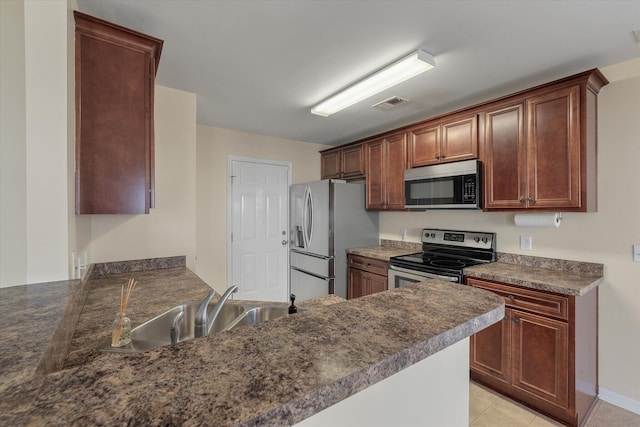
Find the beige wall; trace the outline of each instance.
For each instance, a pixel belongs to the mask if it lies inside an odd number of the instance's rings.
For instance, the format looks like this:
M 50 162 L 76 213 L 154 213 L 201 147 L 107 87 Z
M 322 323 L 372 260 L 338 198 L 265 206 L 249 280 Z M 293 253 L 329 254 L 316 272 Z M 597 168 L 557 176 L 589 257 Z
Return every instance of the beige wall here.
M 601 388 L 624 396 L 640 404 L 640 371 L 636 368 L 640 355 L 640 263 L 632 261 L 632 243 L 640 243 L 640 181 L 637 177 L 640 164 L 640 58 L 634 62 L 602 70 L 610 78 L 623 78 L 604 87 L 599 96 L 598 142 L 599 146 L 599 208 L 597 213 L 585 214 L 566 214 L 559 228 L 517 228 L 513 223 L 513 214 L 453 211 L 410 213 L 382 213 L 380 219 L 380 238 L 401 239 L 401 228 L 408 228 L 408 240 L 419 242 L 420 228 L 427 227 L 496 231 L 498 251 L 601 263 L 605 264 L 605 282 L 600 288 L 600 366 L 599 375 Z M 530 235 L 533 239 L 533 251 L 523 251 L 518 248 L 520 235 Z M 621 71 L 630 67 L 635 69 L 635 77 L 629 78 L 629 73 Z
M 155 189 L 156 193 L 155 208 L 147 215 L 91 215 L 91 226 L 90 263 L 181 255 L 187 255 L 187 266 L 195 270 L 196 200 L 196 95 L 189 93 L 156 85 L 155 100 Z
M 196 239 L 197 253 L 196 273 L 206 282 L 221 293 L 227 288 L 227 234 L 226 230 L 227 220 L 227 171 L 229 155 L 281 161 L 288 161 L 292 163 L 292 183 L 296 183 L 320 179 L 320 156 L 318 151 L 327 147 L 322 145 L 265 136 L 227 129 L 197 125 L 197 235 Z
M 0 168 L 0 287 L 22 284 L 26 282 L 26 145 L 25 88 L 24 9 L 22 0 L 0 1 L 0 94 Z
M 68 99 L 69 83 L 68 66 L 73 55 L 68 39 L 68 22 L 70 2 L 59 0 L 44 2 L 28 0 L 2 2 L 2 131 L 2 190 L 0 232 L 2 243 L 0 250 L 0 286 L 67 279 L 69 275 L 69 242 L 68 161 L 67 150 L 74 133 L 69 134 L 69 116 L 74 110 Z

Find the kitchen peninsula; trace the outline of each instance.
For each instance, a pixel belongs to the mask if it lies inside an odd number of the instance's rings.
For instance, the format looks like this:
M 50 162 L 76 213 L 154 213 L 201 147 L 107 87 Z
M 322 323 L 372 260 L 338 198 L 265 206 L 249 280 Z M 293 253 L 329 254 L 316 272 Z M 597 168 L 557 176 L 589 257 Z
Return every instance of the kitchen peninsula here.
M 469 336 L 504 317 L 504 304 L 501 298 L 483 290 L 434 281 L 349 301 L 339 301 L 334 297 L 312 309 L 288 318 L 277 319 L 134 355 L 102 354 L 85 354 L 85 364 L 79 352 L 70 369 L 54 372 L 43 370 L 35 374 L 36 357 L 20 360 L 14 352 L 21 348 L 42 347 L 50 338 L 31 336 L 29 332 L 44 326 L 48 319 L 36 316 L 38 305 L 46 304 L 47 294 L 31 293 L 27 299 L 32 313 L 23 312 L 24 325 L 11 324 L 5 314 L 15 308 L 14 295 L 24 295 L 33 286 L 47 287 L 38 285 L 2 289 L 3 335 L 10 339 L 2 342 L 2 363 L 0 423 L 16 425 L 124 424 L 167 425 L 188 423 L 218 425 L 293 425 L 338 403 L 344 403 L 362 391 L 384 383 L 406 368 L 410 369 L 466 341 Z M 134 326 L 145 320 L 136 318 L 134 310 L 142 310 L 142 303 L 153 306 L 152 294 L 161 299 L 170 294 L 183 296 L 167 305 L 166 309 L 207 289 L 206 284 L 184 266 L 164 269 L 110 274 L 102 277 L 91 277 L 81 284 L 69 283 L 75 287 L 87 287 L 86 303 L 77 297 L 63 298 L 62 317 L 78 315 L 78 309 L 65 305 L 84 304 L 72 343 L 81 343 L 80 330 L 92 335 L 82 326 L 84 314 L 110 319 L 114 312 L 112 304 L 100 304 L 99 294 L 119 288 L 121 282 L 131 277 L 139 281 L 131 303 Z M 108 325 L 93 331 L 95 340 L 100 334 L 109 337 Z M 42 350 L 41 368 L 52 352 Z M 182 291 L 193 288 L 191 296 Z M 56 331 L 55 336 L 69 337 Z

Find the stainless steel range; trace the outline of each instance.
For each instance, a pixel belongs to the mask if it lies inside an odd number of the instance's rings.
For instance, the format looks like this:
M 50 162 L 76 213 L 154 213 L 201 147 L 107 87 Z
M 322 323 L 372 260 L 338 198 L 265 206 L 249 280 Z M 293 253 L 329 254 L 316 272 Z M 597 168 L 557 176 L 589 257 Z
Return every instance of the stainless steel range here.
M 423 229 L 422 234 L 423 251 L 417 253 L 406 255 L 391 257 L 389 262 L 388 283 L 388 288 L 392 289 L 431 279 L 437 279 L 457 283 L 463 283 L 463 269 L 470 266 L 496 261 L 495 243 L 496 239 L 495 233 L 462 231 L 435 229 Z

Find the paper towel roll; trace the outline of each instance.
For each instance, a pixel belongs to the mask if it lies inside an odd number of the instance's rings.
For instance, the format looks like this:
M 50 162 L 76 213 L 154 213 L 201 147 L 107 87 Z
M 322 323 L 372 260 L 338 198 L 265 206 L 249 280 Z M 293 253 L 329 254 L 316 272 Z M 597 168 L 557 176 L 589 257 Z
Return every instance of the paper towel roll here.
M 514 218 L 515 225 L 519 227 L 559 227 L 562 217 L 561 213 L 547 213 L 543 214 L 542 213 L 538 214 L 516 214 Z

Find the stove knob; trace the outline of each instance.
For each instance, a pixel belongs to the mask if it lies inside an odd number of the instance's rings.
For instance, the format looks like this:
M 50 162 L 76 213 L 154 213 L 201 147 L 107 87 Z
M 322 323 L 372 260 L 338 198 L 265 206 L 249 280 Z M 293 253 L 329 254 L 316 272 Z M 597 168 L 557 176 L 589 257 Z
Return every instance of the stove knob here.
M 475 237 L 474 240 L 476 243 L 479 243 L 480 239 L 479 237 Z
M 483 243 L 485 243 L 485 245 L 488 241 L 488 238 L 484 237 L 485 238 L 482 238 Z
M 431 233 L 431 238 L 435 238 L 435 233 Z

